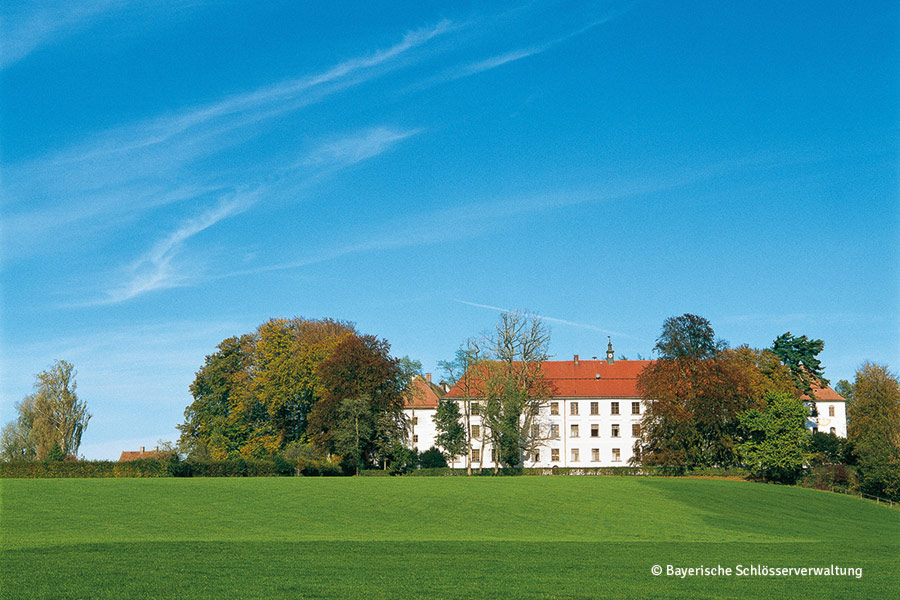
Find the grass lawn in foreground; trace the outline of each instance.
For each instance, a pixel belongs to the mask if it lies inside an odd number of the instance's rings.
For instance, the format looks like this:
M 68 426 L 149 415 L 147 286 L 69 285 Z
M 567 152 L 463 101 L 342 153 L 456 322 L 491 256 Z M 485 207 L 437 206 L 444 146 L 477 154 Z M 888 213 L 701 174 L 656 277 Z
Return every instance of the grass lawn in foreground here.
M 850 497 L 795 488 L 734 481 L 627 477 L 261 478 L 0 480 L 0 596 L 7 598 L 613 598 L 890 598 L 900 596 L 900 512 Z M 678 578 L 651 574 L 653 565 L 695 566 L 844 567 L 862 568 L 862 576 L 734 576 Z

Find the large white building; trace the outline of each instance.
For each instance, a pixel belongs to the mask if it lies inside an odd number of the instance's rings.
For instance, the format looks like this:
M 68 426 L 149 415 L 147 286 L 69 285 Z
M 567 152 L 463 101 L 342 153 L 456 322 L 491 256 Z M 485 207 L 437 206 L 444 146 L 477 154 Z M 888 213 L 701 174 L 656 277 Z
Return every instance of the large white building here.
M 554 396 L 541 410 L 539 421 L 541 444 L 525 461 L 525 467 L 594 467 L 627 466 L 636 440 L 640 435 L 640 422 L 645 408 L 637 389 L 637 376 L 652 360 L 615 360 L 611 345 L 606 360 L 581 360 L 577 354 L 571 361 L 545 361 L 542 366 L 545 376 L 555 391 Z M 406 411 L 412 422 L 412 446 L 422 451 L 434 445 L 436 430 L 432 419 L 441 396 L 462 402 L 464 395 L 459 385 L 449 389 L 431 383 L 430 376 L 426 378 L 417 377 L 413 383 L 414 393 Z M 828 386 L 814 389 L 818 417 L 809 419 L 807 425 L 811 429 L 846 437 L 846 415 L 844 399 Z M 471 461 L 473 468 L 494 466 L 494 453 L 484 434 L 478 400 L 470 400 L 470 434 L 472 441 Z M 466 466 L 465 456 L 457 459 L 453 466 Z

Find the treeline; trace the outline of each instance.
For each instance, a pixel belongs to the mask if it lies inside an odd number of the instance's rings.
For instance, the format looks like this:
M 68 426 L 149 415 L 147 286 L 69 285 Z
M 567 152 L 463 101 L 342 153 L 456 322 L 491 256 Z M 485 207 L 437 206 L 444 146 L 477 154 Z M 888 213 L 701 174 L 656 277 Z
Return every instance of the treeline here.
M 807 419 L 817 419 L 815 391 L 829 385 L 817 356 L 824 347 L 824 342 L 786 333 L 774 340 L 772 347 L 760 350 L 742 346 L 733 349 L 716 337 L 708 320 L 688 314 L 666 320 L 654 350 L 660 357 L 638 376 L 638 388 L 645 402 L 640 439 L 635 443 L 633 464 L 656 466 L 680 473 L 709 468 L 746 468 L 754 478 L 785 483 L 799 483 L 822 488 L 840 487 L 892 499 L 900 499 L 900 389 L 896 378 L 883 366 L 866 363 L 857 373 L 855 382 L 840 381 L 837 386 L 847 401 L 848 439 L 829 433 L 808 431 Z
M 259 326 L 255 332 L 225 339 L 205 361 L 190 388 L 194 401 L 186 408 L 178 449 L 190 459 L 201 461 L 235 459 L 279 459 L 294 463 L 333 462 L 357 472 L 362 468 L 388 468 L 411 460 L 407 446 L 408 424 L 403 412 L 410 377 L 422 368 L 416 361 L 391 357 L 388 341 L 360 333 L 349 323 L 328 319 L 319 320 L 295 319 L 273 319 Z

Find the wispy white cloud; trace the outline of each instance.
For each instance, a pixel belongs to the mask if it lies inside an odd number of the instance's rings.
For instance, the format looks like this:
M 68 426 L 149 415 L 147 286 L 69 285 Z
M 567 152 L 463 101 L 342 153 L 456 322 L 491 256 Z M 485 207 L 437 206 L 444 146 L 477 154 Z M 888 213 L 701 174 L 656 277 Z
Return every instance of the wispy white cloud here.
M 544 315 L 532 312 L 526 312 L 527 315 L 537 317 L 546 322 L 559 324 L 586 330 L 595 331 L 619 338 L 625 338 L 640 341 L 646 341 L 641 338 L 617 331 L 606 329 L 593 325 Z M 462 304 L 503 313 L 514 312 L 512 310 L 495 306 L 456 299 L 452 301 Z
M 102 299 L 90 304 L 112 304 L 127 301 L 146 293 L 193 284 L 204 277 L 195 261 L 187 267 L 175 263 L 190 239 L 224 220 L 238 215 L 248 210 L 263 197 L 274 192 L 276 184 L 264 183 L 252 189 L 233 194 L 220 200 L 211 208 L 199 215 L 187 219 L 173 231 L 160 239 L 146 252 L 125 269 L 124 281 L 108 290 Z M 400 129 L 383 126 L 358 131 L 322 144 L 312 151 L 302 163 L 315 166 L 319 171 L 332 173 L 338 170 L 374 157 L 387 151 L 400 142 L 417 134 L 420 130 Z M 292 167 L 272 176 L 273 181 L 281 179 Z M 294 182 L 294 187 L 303 186 L 301 182 Z M 310 177 L 315 178 L 314 172 Z
M 324 143 L 310 153 L 304 160 L 304 164 L 316 166 L 341 167 L 351 165 L 373 157 L 385 152 L 398 143 L 420 133 L 422 129 L 402 130 L 382 126 L 368 129 L 334 140 Z
M 198 160 L 246 142 L 258 134 L 264 122 L 288 112 L 317 103 L 334 94 L 382 75 L 407 63 L 404 59 L 410 52 L 454 28 L 451 22 L 444 20 L 432 26 L 408 32 L 393 46 L 343 61 L 325 70 L 166 115 L 108 130 L 82 143 L 51 155 L 13 165 L 3 165 L 4 184 L 7 206 L 4 218 L 5 240 L 12 240 L 12 246 L 6 248 L 7 255 L 21 255 L 46 246 L 47 240 L 58 240 L 59 233 L 83 230 L 69 225 L 88 223 L 100 213 L 103 217 L 92 224 L 94 228 L 115 227 L 120 219 L 155 208 L 167 202 L 183 202 L 220 187 L 219 174 L 194 171 L 188 168 Z M 375 131 L 367 139 L 356 141 L 360 161 L 369 153 L 379 153 L 378 143 L 391 144 L 390 130 Z M 245 179 L 257 167 L 249 163 L 243 166 Z M 347 144 L 344 159 L 352 158 Z M 342 150 L 335 145 L 331 152 Z
M 126 281 L 107 292 L 106 297 L 96 304 L 109 304 L 123 302 L 149 292 L 185 285 L 191 280 L 192 275 L 176 268 L 174 261 L 189 239 L 225 219 L 232 217 L 249 209 L 259 199 L 262 189 L 257 189 L 250 192 L 239 193 L 222 200 L 215 206 L 181 224 L 177 229 L 155 243 L 152 248 L 127 267 Z
M 121 7 L 125 2 L 121 0 L 93 0 L 89 2 L 47 2 L 23 3 L 21 11 L 4 14 L 0 26 L 3 32 L 3 41 L 0 45 L 0 70 L 21 60 L 35 50 L 84 27 L 100 15 Z
M 588 31 L 613 20 L 622 14 L 625 10 L 611 10 L 601 17 L 593 20 L 581 27 L 539 44 L 505 51 L 498 54 L 452 67 L 437 75 L 420 82 L 410 89 L 419 89 L 472 76 L 501 67 L 508 64 L 543 53 L 568 40 L 584 34 Z

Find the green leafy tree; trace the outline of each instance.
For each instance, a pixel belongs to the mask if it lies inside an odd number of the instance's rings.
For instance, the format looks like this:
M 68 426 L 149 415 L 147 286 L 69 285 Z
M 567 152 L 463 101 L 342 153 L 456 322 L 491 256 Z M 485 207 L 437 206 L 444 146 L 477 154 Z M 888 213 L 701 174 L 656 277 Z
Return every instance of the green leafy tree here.
M 807 414 L 806 407 L 801 400 L 790 394 L 774 392 L 768 392 L 765 396 L 765 406 L 763 410 L 751 409 L 738 415 L 742 429 L 743 439 L 738 448 L 741 459 L 748 467 L 752 475 L 772 481 L 791 484 L 796 482 L 811 456 L 809 451 L 810 433 L 805 427 Z
M 896 376 L 884 365 L 867 362 L 857 371 L 853 387 L 853 401 L 849 407 L 849 438 L 853 445 L 859 471 L 860 487 L 864 492 L 893 499 L 900 500 L 900 387 Z
M 812 433 L 810 441 L 810 451 L 814 457 L 810 460 L 815 464 L 824 465 L 847 463 L 849 449 L 846 439 L 839 437 L 833 433 L 826 433 L 819 431 Z
M 444 451 L 446 458 L 452 462 L 459 456 L 464 454 L 467 449 L 466 431 L 462 423 L 462 416 L 457 402 L 450 399 L 440 399 L 433 420 L 437 434 L 435 438 L 435 444 Z
M 338 404 L 338 419 L 335 427 L 332 432 L 332 439 L 335 450 L 344 456 L 355 469 L 355 475 L 359 474 L 360 468 L 364 466 L 364 459 L 367 443 L 371 438 L 375 428 L 371 399 L 363 397 L 345 399 Z
M 247 334 L 239 337 L 230 337 L 220 343 L 216 352 L 208 356 L 189 388 L 194 400 L 185 410 L 185 422 L 177 426 L 181 433 L 179 444 L 181 451 L 192 458 L 222 460 L 239 455 L 240 449 L 246 444 L 249 426 L 244 420 L 239 410 L 243 396 L 248 392 L 250 375 L 254 367 L 255 336 Z
M 4 428 L 2 436 L 2 454 L 7 457 L 45 460 L 56 446 L 63 456 L 77 455 L 83 434 L 91 417 L 84 402 L 78 399 L 76 392 L 76 372 L 72 364 L 58 359 L 49 369 L 37 374 L 33 393 L 17 405 L 18 419 Z
M 712 358 L 728 345 L 724 341 L 716 339 L 713 328 L 707 319 L 693 314 L 687 313 L 678 317 L 670 317 L 664 321 L 662 332 L 654 348 L 660 359 L 665 360 L 691 359 L 696 360 Z
M 829 382 L 824 376 L 824 370 L 817 356 L 824 348 L 824 342 L 820 340 L 811 340 L 804 335 L 799 337 L 793 336 L 789 331 L 775 339 L 771 350 L 790 371 L 795 386 L 800 393 L 814 399 L 812 384 L 826 386 Z

